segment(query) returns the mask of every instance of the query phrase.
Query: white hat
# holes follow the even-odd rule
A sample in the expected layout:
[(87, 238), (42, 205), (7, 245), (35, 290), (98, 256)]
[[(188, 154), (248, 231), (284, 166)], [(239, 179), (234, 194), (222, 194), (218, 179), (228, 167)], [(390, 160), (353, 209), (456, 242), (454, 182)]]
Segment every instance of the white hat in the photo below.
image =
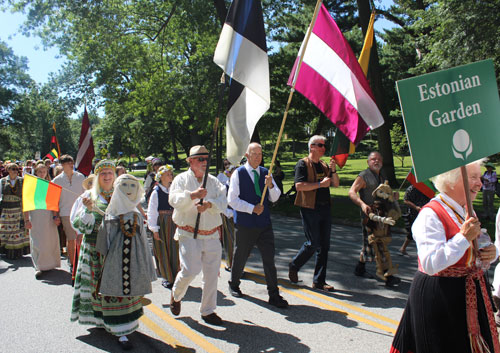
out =
[(155, 158), (151, 155), (147, 157), (146, 157), (145, 161), (148, 162), (154, 159)]

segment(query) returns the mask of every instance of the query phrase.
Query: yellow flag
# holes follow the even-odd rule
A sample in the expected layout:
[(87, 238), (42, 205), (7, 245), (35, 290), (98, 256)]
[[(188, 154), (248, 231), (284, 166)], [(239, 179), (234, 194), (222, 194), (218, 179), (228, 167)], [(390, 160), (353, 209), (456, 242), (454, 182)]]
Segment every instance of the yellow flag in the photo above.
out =
[(368, 70), (369, 62), (371, 49), (373, 44), (374, 32), (374, 26), (375, 14), (376, 13), (372, 12), (370, 18), (369, 24), (366, 33), (364, 44), (360, 55), (358, 61), (366, 77)]

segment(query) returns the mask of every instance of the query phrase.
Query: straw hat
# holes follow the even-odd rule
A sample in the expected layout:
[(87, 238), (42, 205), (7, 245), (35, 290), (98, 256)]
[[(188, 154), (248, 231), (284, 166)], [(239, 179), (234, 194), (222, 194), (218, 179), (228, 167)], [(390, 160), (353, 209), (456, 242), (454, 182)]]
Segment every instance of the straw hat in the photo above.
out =
[(92, 187), (92, 183), (95, 177), (95, 175), (94, 174), (90, 174), (82, 183), (82, 187), (86, 190), (88, 190)]
[(189, 157), (187, 157), (188, 162), (190, 158), (195, 157), (204, 156), (208, 156), (209, 153), (205, 146), (201, 145), (197, 145), (190, 148)]

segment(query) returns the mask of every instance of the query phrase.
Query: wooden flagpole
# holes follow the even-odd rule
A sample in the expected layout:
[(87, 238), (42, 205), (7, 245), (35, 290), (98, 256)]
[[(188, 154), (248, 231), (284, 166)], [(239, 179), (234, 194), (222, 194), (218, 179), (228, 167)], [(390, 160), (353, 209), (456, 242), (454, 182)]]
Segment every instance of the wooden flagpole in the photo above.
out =
[[(304, 54), (306, 49), (314, 26), (317, 19), (322, 2), (322, 0), (317, 0), (316, 5), (311, 23), (308, 29), (300, 55), (299, 60), (292, 84), (292, 85), (286, 106), (279, 133), (273, 155), (269, 169), (269, 174), (271, 176), (274, 165), (277, 153), (280, 143), (286, 121), (288, 113), (295, 90), (296, 83), (300, 70), (303, 60)], [(267, 185), (265, 185), (262, 194), (261, 198), (260, 205), (262, 205), (267, 191)]]
[[(223, 72), (221, 77), (220, 84), (220, 90), (218, 106), (217, 111), (217, 115), (215, 121), (212, 135), (212, 139), (209, 146), (208, 151), (209, 151), (207, 165), (204, 176), (203, 181), (202, 188), (206, 188), (211, 161), (212, 152), (213, 146), (216, 136), (218, 129), (219, 118), (223, 100), (225, 83), (225, 73)], [(194, 230), (193, 235), (194, 239), (196, 239), (199, 228), (201, 213), (198, 212), (197, 216)], [(203, 199), (204, 198), (200, 199), (200, 203), (203, 203)]]
[[(466, 220), (469, 218), (474, 216), (472, 201), (470, 196), (469, 187), (468, 175), (467, 171), (466, 166), (461, 166), (460, 168), (463, 182), (465, 195), (466, 199)], [(472, 253), (474, 262), (478, 254), (478, 246), (477, 239), (474, 239), (472, 243), (473, 245)]]

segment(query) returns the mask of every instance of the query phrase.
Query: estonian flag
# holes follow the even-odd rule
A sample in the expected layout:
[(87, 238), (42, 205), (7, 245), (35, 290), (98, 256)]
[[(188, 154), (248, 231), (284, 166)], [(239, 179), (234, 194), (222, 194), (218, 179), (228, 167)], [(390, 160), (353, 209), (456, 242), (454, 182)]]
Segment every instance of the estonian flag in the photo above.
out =
[(234, 0), (230, 7), (214, 56), (214, 62), (223, 69), (226, 74), (231, 77), (226, 126), (227, 159), (234, 165), (238, 165), (245, 153), (258, 120), (270, 108), (270, 93), (269, 70), (266, 41), (262, 11), (261, 2), (257, 0)]

